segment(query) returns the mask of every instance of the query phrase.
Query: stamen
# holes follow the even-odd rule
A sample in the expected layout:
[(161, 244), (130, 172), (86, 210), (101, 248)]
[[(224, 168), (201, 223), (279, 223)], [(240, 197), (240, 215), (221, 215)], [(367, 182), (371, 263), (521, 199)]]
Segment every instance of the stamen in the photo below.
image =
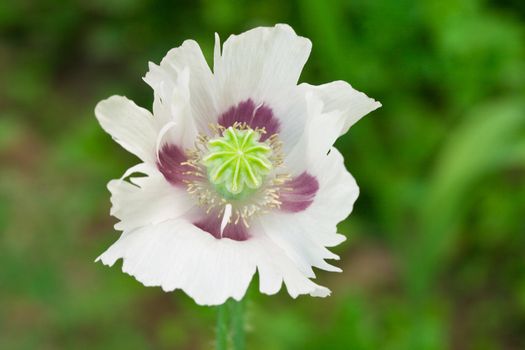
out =
[[(282, 144), (277, 135), (270, 136), (263, 142), (259, 141), (261, 134), (265, 133), (264, 129), (251, 130), (246, 123), (235, 123), (232, 127), (226, 128), (216, 125), (209, 125), (214, 134), (211, 138), (204, 135), (199, 135), (196, 140), (194, 149), (185, 151), (189, 158), (185, 164), (189, 167), (188, 175), (193, 175), (190, 180), (186, 181), (187, 190), (196, 200), (199, 206), (203, 208), (207, 214), (215, 215), (221, 219), (221, 235), (226, 226), (230, 223), (236, 225), (241, 222), (245, 227), (249, 227), (252, 217), (270, 210), (280, 208), (279, 192), (283, 184), (291, 178), (290, 174), (276, 173), (277, 169), (281, 166), (284, 158), (281, 150)], [(238, 148), (232, 151), (230, 147)]]
[(232, 205), (228, 203), (225, 207), (224, 213), (221, 224), (220, 232), (222, 237), (223, 232), (226, 226), (230, 221), (230, 220), (232, 213)]

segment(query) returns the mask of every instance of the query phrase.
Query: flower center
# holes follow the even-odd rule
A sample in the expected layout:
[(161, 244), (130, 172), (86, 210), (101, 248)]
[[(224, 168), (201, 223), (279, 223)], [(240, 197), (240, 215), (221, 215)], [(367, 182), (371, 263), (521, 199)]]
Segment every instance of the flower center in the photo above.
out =
[(227, 199), (242, 199), (261, 187), (265, 178), (274, 167), (270, 159), (273, 151), (271, 146), (265, 142), (260, 142), (260, 133), (249, 128), (240, 129), (233, 127), (229, 127), (223, 131), (222, 136), (209, 140), (207, 143), (208, 154), (201, 160), (206, 168), (209, 181), (214, 187), (220, 195)]

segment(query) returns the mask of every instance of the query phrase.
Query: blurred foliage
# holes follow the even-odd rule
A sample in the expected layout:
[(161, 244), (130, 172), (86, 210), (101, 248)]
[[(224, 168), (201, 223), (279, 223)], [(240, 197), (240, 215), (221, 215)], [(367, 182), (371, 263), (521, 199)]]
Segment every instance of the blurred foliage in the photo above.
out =
[(359, 122), (337, 144), (362, 190), (353, 215), (339, 227), (350, 239), (336, 250), (342, 257), (343, 274), (319, 273), (319, 280), (333, 289), (333, 296), (324, 300), (302, 297), (292, 303), (284, 291), (276, 297), (261, 296), (252, 287), (248, 304), (248, 344), (250, 349), (525, 349), (525, 33), (525, 2), (518, 0), (433, 0), (281, 1), (213, 0), (191, 1), (118, 0), (62, 1), (9, 0), (0, 2), (0, 288), (0, 349), (204, 349), (213, 347), (214, 309), (197, 306), (181, 292), (166, 294), (155, 288), (145, 288), (116, 267), (109, 269), (92, 261), (119, 236), (112, 228), (106, 182), (121, 175), (136, 160), (111, 141), (94, 120), (93, 109), (97, 101), (112, 94), (124, 94), (146, 107), (152, 105), (152, 91), (139, 79), (146, 72), (148, 60), (158, 62), (167, 51), (189, 37), (199, 41), (207, 57), (211, 57), (214, 31), (223, 37), (257, 26), (286, 22), (315, 43), (301, 80), (316, 83), (341, 79), (381, 101), (384, 107)]

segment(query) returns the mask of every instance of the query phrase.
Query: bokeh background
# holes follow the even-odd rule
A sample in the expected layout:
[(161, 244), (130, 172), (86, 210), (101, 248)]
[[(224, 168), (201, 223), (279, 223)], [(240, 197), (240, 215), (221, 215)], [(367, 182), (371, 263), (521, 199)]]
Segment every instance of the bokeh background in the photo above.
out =
[(293, 301), (283, 291), (273, 298), (250, 289), (248, 307), (248, 349), (525, 349), (525, 2), (521, 0), (344, 1), (340, 0), (268, 1), (263, 2), (211, 0), (193, 1), (111, 0), (67, 1), (3, 0), (0, 7), (0, 349), (207, 349), (213, 346), (215, 309), (198, 306), (182, 292), (165, 294), (159, 288), (146, 288), (120, 271), (120, 264), (110, 269), (92, 261), (120, 235), (112, 229), (106, 183), (137, 162), (100, 129), (92, 112), (96, 103), (111, 94), (124, 94), (146, 107), (152, 106), (152, 91), (141, 81), (150, 60), (158, 63), (166, 52), (188, 38), (196, 39), (210, 59), (215, 31), (223, 38), (256, 26), (286, 22), (313, 41), (313, 52), (300, 80), (317, 84), (342, 78), (383, 103), (383, 107), (362, 120), (336, 143), (362, 190), (352, 215), (339, 228), (349, 239), (337, 249), (343, 274), (319, 272), (318, 281), (332, 288), (333, 296), (325, 300), (306, 297)]

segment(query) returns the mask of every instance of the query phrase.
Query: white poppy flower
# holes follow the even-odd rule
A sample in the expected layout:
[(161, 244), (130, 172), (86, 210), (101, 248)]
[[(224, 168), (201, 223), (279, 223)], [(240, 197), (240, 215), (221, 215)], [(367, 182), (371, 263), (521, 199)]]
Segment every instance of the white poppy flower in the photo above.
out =
[[(327, 249), (344, 241), (346, 237), (336, 232), (336, 225), (350, 213), (359, 191), (355, 181), (345, 168), (341, 154), (331, 145), (366, 113), (380, 107), (380, 103), (355, 90), (347, 82), (338, 81), (318, 86), (297, 82), (311, 49), (311, 41), (298, 35), (287, 24), (267, 28), (256, 28), (239, 35), (231, 35), (222, 47), (216, 35), (213, 74), (197, 43), (190, 39), (168, 53), (159, 65), (151, 63), (144, 79), (154, 90), (153, 114), (122, 96), (112, 96), (96, 105), (95, 113), (101, 125), (120, 145), (140, 158), (141, 163), (131, 168), (118, 180), (112, 180), (108, 185), (111, 195), (111, 214), (120, 220), (114, 227), (123, 232), (119, 240), (97, 259), (110, 266), (122, 257), (124, 270), (146, 286), (160, 286), (164, 291), (182, 290), (203, 306), (222, 304), (229, 296), (240, 301), (257, 269), (259, 276), (259, 289), (264, 294), (276, 294), (284, 283), (293, 299), (301, 294), (324, 297), (331, 293), (328, 289), (313, 282), (314, 274), (312, 267), (330, 271), (342, 271), (325, 260), (339, 258)], [(146, 176), (123, 179), (137, 172)]]

